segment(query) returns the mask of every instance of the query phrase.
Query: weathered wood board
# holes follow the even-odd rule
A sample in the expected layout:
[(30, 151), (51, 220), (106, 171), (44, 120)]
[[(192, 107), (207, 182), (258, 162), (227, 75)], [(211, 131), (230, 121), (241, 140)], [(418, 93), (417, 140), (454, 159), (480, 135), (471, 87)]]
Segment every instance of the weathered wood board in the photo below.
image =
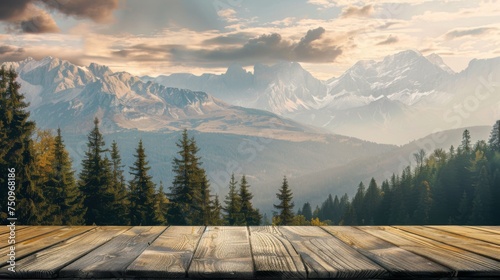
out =
[(406, 250), (402, 249), (391, 243), (353, 227), (337, 226), (325, 226), (324, 229), (333, 235), (359, 251), (361, 253), (389, 271), (392, 277), (443, 277), (452, 275), (452, 271), (445, 267), (429, 260), (423, 257)]
[(122, 233), (105, 244), (94, 250), (62, 269), (59, 274), (59, 277), (74, 278), (119, 278), (124, 276), (127, 267), (164, 231), (166, 227), (154, 226), (136, 226)]
[(253, 258), (255, 266), (255, 276), (261, 278), (306, 278), (307, 276), (305, 267), (299, 255), (295, 250), (292, 245), (280, 231), (277, 227), (271, 226), (257, 226), (253, 227), (250, 227), (250, 236)]
[(188, 277), (197, 278), (254, 278), (254, 272), (248, 231), (247, 227), (209, 226), (206, 229), (199, 243), (188, 271)]
[(419, 226), (398, 226), (396, 228), (440, 242), (456, 247), (481, 255), (500, 261), (500, 245), (498, 245), (467, 237), (466, 236), (448, 233), (432, 228)]
[[(92, 229), (89, 231), (71, 238), (55, 246), (51, 247), (18, 261), (16, 275), (22, 278), (53, 278), (57, 277), (58, 271), (65, 266), (78, 259), (120, 234), (131, 227), (117, 227), (109, 226), (107, 227), (101, 227)], [(11, 277), (12, 273), (0, 274), (0, 277)]]
[(171, 226), (160, 235), (142, 254), (129, 265), (126, 271), (126, 276), (139, 277), (183, 278), (187, 276), (187, 271), (190, 264), (199, 241), (205, 229), (203, 226)]
[(500, 264), (498, 261), (491, 259), (439, 242), (413, 234), (391, 227), (386, 226), (374, 227), (367, 226), (365, 227), (358, 227), (362, 230), (383, 239), (396, 245), (401, 248), (423, 256), (433, 261), (441, 264), (453, 270), (454, 276), (465, 277), (473, 276), (490, 277), (500, 277)]
[(280, 226), (279, 230), (292, 244), (303, 260), (307, 269), (309, 278), (375, 278), (389, 275), (387, 271), (364, 256), (351, 247), (331, 235), (319, 227)]

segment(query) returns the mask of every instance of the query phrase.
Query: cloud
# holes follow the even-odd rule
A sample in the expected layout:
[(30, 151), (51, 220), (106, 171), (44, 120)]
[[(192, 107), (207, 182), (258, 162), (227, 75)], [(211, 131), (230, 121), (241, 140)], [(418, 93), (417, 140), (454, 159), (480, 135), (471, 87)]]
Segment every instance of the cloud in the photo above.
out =
[(224, 9), (217, 11), (218, 16), (219, 16), (229, 23), (233, 22), (237, 22), (238, 20), (236, 17), (236, 12), (234, 9), (228, 8), (226, 9)]
[(112, 19), (113, 13), (118, 7), (118, 0), (102, 0), (89, 2), (88, 0), (43, 0), (44, 4), (51, 9), (55, 10), (69, 16), (73, 16), (79, 18), (87, 18), (99, 23), (103, 23), (108, 22)]
[(80, 18), (87, 18), (99, 23), (108, 22), (112, 17), (112, 12), (118, 8), (118, 0), (106, 0), (94, 1), (90, 4), (85, 0), (23, 0), (7, 1), (0, 1), (0, 21), (8, 23), (8, 30), (17, 31), (25, 33), (48, 33), (59, 32), (59, 29), (55, 21), (47, 11), (46, 9), (56, 11), (65, 15)]
[(255, 34), (247, 32), (240, 32), (236, 33), (217, 36), (203, 41), (202, 44), (213, 45), (230, 45), (243, 44), (249, 40), (250, 38), (255, 37)]
[(449, 40), (450, 40), (461, 37), (470, 36), (477, 36), (489, 33), (492, 31), (497, 30), (497, 28), (489, 27), (479, 27), (479, 28), (459, 29), (452, 30), (445, 34), (445, 37)]
[(377, 45), (388, 45), (396, 43), (400, 40), (399, 39), (397, 36), (392, 36), (391, 34), (388, 38), (376, 44)]
[[(200, 47), (183, 45), (154, 45), (138, 44), (118, 50), (113, 50), (112, 55), (128, 61), (140, 61), (144, 59), (153, 61), (160, 59), (167, 60), (173, 64), (178, 65), (189, 65), (201, 67), (227, 67), (230, 63), (237, 62), (245, 66), (252, 65), (256, 63), (272, 63), (280, 61), (314, 62), (319, 63), (324, 63), (333, 62), (342, 52), (341, 47), (335, 45), (330, 41), (321, 39), (326, 31), (322, 26), (317, 28), (309, 30), (300, 40), (296, 41), (283, 38), (281, 34), (277, 33), (263, 34), (259, 36), (249, 39), (243, 44), (220, 45), (208, 46), (204, 45)], [(226, 37), (217, 37), (209, 40), (214, 43), (220, 40), (227, 40)]]
[(32, 12), (32, 16), (20, 21), (20, 27), (23, 33), (52, 33), (59, 32), (59, 28), (54, 20), (46, 11), (33, 7), (30, 9), (36, 12)]
[(372, 5), (366, 5), (362, 7), (353, 6), (349, 6), (343, 9), (342, 12), (341, 17), (347, 18), (348, 17), (369, 17), (372, 13), (374, 10)]
[(1, 62), (10, 61), (16, 61), (24, 58), (25, 52), (23, 48), (20, 48), (8, 45), (0, 45), (0, 60)]

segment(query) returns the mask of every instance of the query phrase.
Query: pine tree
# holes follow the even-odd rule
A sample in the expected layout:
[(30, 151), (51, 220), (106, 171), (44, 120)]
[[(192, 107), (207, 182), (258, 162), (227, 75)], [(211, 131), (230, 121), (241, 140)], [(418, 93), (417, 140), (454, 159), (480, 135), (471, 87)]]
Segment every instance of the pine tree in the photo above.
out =
[(463, 133), (461, 147), (460, 145), (461, 150), (467, 153), (469, 153), (471, 150), (471, 138), (470, 133), (466, 128)]
[(210, 185), (206, 177), (204, 170), (200, 170), (198, 175), (200, 179), (201, 205), (200, 203), (201, 209), (201, 215), (202, 219), (201, 223), (206, 226), (210, 224), (212, 219), (213, 211), (213, 207), (211, 199), (210, 189)]
[(164, 187), (162, 182), (160, 180), (160, 186), (158, 190), (155, 195), (155, 203), (154, 210), (157, 220), (158, 224), (162, 225), (166, 225), (168, 221), (167, 222), (167, 217), (168, 205), (169, 201), (164, 191)]
[(262, 217), (259, 211), (253, 207), (251, 200), (253, 197), (249, 190), (249, 186), (246, 179), (245, 175), (243, 175), (240, 182), (240, 189), (239, 196), (241, 200), (241, 204), (240, 211), (243, 221), (242, 225), (252, 226), (253, 225), (259, 225), (261, 221)]
[(293, 211), (294, 203), (292, 202), (293, 196), (292, 192), (289, 188), (288, 183), (286, 176), (284, 176), (282, 185), (279, 191), (276, 195), (280, 202), (278, 205), (273, 205), (279, 212), (279, 225), (288, 225), (292, 224), (294, 215), (293, 216)]
[(312, 210), (311, 206), (309, 202), (306, 202), (303, 206), (302, 211), (301, 211), (303, 216), (304, 216), (307, 221), (311, 221), (312, 217)]
[(240, 225), (242, 222), (242, 218), (240, 215), (241, 199), (236, 189), (238, 183), (235, 179), (232, 173), (229, 185), (229, 191), (224, 201), (225, 205), (223, 209), (224, 213), (225, 211), (224, 218), (228, 225)]
[(82, 162), (82, 169), (79, 178), (79, 187), (84, 197), (84, 206), (87, 210), (84, 217), (85, 217), (86, 224), (90, 225), (94, 224), (101, 225), (118, 224), (114, 219), (113, 204), (115, 200), (112, 183), (110, 163), (107, 158), (103, 158), (103, 154), (107, 151), (104, 147), (105, 143), (102, 135), (99, 130), (99, 120), (95, 117), (93, 130), (89, 133), (87, 145), (88, 149)]
[(362, 225), (366, 223), (365, 219), (364, 207), (365, 187), (362, 181), (358, 186), (357, 192), (351, 203), (350, 216), (351, 223), (349, 224), (356, 225)]
[(221, 215), (222, 207), (222, 206), (220, 203), (219, 197), (216, 193), (214, 200), (213, 199), (211, 210), (212, 208), (210, 223), (209, 221), (209, 225), (218, 226), (222, 225), (224, 224), (224, 220)]
[(155, 186), (150, 175), (148, 175), (149, 168), (142, 140), (140, 140), (134, 156), (136, 160), (130, 170), (130, 174), (132, 178), (129, 184), (131, 189), (130, 200), (130, 217), (131, 225), (156, 225), (160, 224), (162, 219), (155, 210), (155, 203), (156, 197), (155, 190)]
[(364, 198), (363, 199), (363, 208), (365, 224), (373, 225), (379, 222), (376, 219), (376, 214), (379, 210), (381, 199), (382, 199), (380, 191), (376, 182), (373, 177), (370, 182)]
[[(8, 178), (9, 174), (15, 174), (16, 213), (19, 223), (35, 225), (43, 222), (47, 211), (46, 201), (41, 188), (36, 186), (32, 176), (35, 171), (35, 167), (32, 138), (35, 128), (35, 123), (28, 120), (30, 114), (25, 109), (29, 106), (24, 100), (24, 96), (19, 92), (20, 88), (20, 84), (16, 82), (17, 74), (13, 69), (7, 70), (3, 66), (0, 70), (0, 168), (0, 186), (8, 186)], [(7, 217), (7, 194), (6, 187), (0, 196), (0, 215), (2, 219)]]
[(116, 141), (113, 141), (111, 147), (111, 164), (112, 182), (111, 182), (115, 195), (115, 199), (113, 203), (113, 212), (119, 225), (128, 225), (130, 222), (129, 212), (128, 214), (130, 204), (129, 197), (129, 192), (125, 180), (122, 162), (120, 153)]
[(178, 153), (179, 157), (174, 158), (173, 163), (173, 173), (175, 174), (170, 191), (169, 198), (171, 206), (169, 208), (168, 217), (169, 223), (176, 225), (194, 225), (203, 223), (203, 212), (201, 188), (203, 183), (204, 171), (199, 167), (200, 159), (197, 155), (198, 149), (193, 138), (189, 139), (187, 131), (185, 128), (180, 139), (176, 146), (180, 149)]
[(492, 129), (488, 142), (490, 149), (497, 152), (500, 152), (500, 120), (497, 120)]
[(46, 223), (52, 225), (80, 225), (85, 223), (84, 216), (87, 209), (83, 206), (84, 202), (83, 196), (76, 184), (74, 173), (69, 155), (65, 148), (60, 129), (58, 129), (54, 145), (54, 156), (51, 163), (51, 171), (48, 176), (48, 180), (45, 189), (47, 194), (47, 198), (51, 211)]

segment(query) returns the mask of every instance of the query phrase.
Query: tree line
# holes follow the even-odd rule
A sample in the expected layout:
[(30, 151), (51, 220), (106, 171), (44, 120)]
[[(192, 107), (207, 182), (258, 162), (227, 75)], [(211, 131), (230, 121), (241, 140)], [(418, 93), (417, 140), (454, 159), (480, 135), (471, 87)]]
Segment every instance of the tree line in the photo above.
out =
[(372, 178), (367, 187), (361, 182), (354, 197), (350, 200), (346, 193), (341, 197), (329, 195), (323, 203), (312, 211), (309, 203), (305, 203), (297, 214), (303, 216), (306, 220), (317, 218), (325, 224), (345, 225), (436, 224), (485, 225), (500, 225), (500, 208), (496, 202), (500, 201), (500, 120), (494, 124), (488, 141), (482, 141), (472, 144), (469, 130), (463, 132), (461, 144), (456, 148), (451, 145), (450, 150), (436, 149), (428, 156), (423, 149), (413, 154), (416, 164), (413, 168), (409, 166), (404, 169), (401, 174), (394, 174), (380, 185)]

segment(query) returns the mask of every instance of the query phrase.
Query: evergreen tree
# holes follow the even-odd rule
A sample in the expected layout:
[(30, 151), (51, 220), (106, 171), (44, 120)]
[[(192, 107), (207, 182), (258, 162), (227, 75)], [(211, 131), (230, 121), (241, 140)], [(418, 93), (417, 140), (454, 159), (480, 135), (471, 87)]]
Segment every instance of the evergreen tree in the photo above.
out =
[(74, 173), (69, 155), (65, 148), (60, 129), (58, 129), (54, 145), (54, 156), (51, 163), (51, 171), (48, 176), (48, 180), (45, 187), (47, 200), (50, 206), (50, 214), (45, 222), (50, 225), (80, 225), (85, 223), (84, 216), (86, 211), (82, 194), (78, 188), (74, 177)]
[(471, 138), (470, 133), (467, 129), (465, 130), (464, 131), (462, 137), (462, 142), (460, 147), (464, 152), (469, 153), (471, 149)]
[(240, 211), (241, 215), (243, 218), (243, 225), (247, 225), (249, 226), (256, 225), (260, 225), (262, 217), (258, 209), (255, 209), (252, 204), (251, 200), (253, 196), (249, 190), (249, 186), (246, 179), (245, 175), (243, 175), (240, 182), (240, 189), (239, 196), (241, 200), (241, 204)]
[(303, 207), (301, 212), (303, 216), (304, 216), (307, 221), (311, 221), (312, 217), (312, 210), (311, 206), (309, 202), (306, 202), (303, 206)]
[(211, 210), (212, 208), (210, 223), (209, 221), (209, 225), (215, 226), (219, 226), (224, 224), (224, 220), (222, 217), (222, 212), (221, 214), (222, 209), (223, 209), (221, 204), (220, 203), (219, 197), (216, 193), (215, 197), (214, 201), (213, 199)]
[(288, 182), (285, 175), (283, 181), (283, 182), (281, 187), (279, 191), (276, 195), (280, 202), (279, 204), (273, 207), (280, 211), (278, 216), (279, 218), (279, 225), (288, 225), (292, 224), (294, 215), (293, 212), (294, 203), (292, 202), (293, 196), (292, 191), (289, 189)]
[(350, 223), (348, 224), (357, 225), (361, 225), (365, 224), (364, 215), (366, 213), (363, 213), (364, 205), (365, 187), (362, 181), (358, 186), (357, 192), (351, 204), (351, 207), (349, 211)]
[(8, 194), (7, 190), (9, 174), (15, 174), (16, 213), (19, 223), (34, 225), (42, 223), (48, 210), (42, 189), (36, 185), (32, 177), (35, 171), (35, 167), (32, 138), (35, 128), (35, 123), (28, 120), (30, 114), (25, 109), (29, 106), (24, 100), (24, 96), (19, 92), (20, 88), (20, 84), (16, 82), (17, 74), (13, 69), (7, 70), (3, 66), (0, 70), (0, 170), (2, 170), (0, 177), (0, 185), (6, 187), (0, 196), (0, 214), (1, 218), (7, 218), (7, 202)]
[(213, 211), (213, 207), (211, 199), (210, 189), (210, 185), (206, 177), (204, 170), (200, 170), (200, 174), (198, 175), (201, 179), (200, 183), (201, 199), (201, 215), (202, 219), (201, 223), (204, 225), (210, 225), (211, 219), (212, 221)]
[(116, 217), (115, 219), (119, 225), (127, 225), (130, 223), (130, 219), (128, 211), (130, 206), (129, 195), (130, 195), (127, 187), (123, 173), (123, 167), (120, 153), (116, 141), (113, 141), (111, 147), (111, 167), (113, 192), (115, 193), (115, 199), (113, 203), (113, 213)]
[(155, 206), (154, 210), (158, 224), (162, 225), (166, 225), (167, 223), (167, 217), (168, 205), (169, 201), (164, 191), (164, 187), (162, 182), (160, 180), (160, 186), (158, 190), (155, 195)]
[(150, 175), (148, 175), (149, 168), (142, 140), (140, 140), (134, 156), (136, 159), (133, 166), (130, 167), (132, 178), (129, 184), (131, 189), (130, 200), (130, 217), (131, 225), (157, 225), (161, 223), (163, 219), (158, 212), (154, 211), (155, 207), (156, 194), (155, 193), (155, 186)]
[(491, 150), (498, 152), (500, 152), (500, 120), (497, 120), (493, 127), (493, 128), (490, 135), (488, 143)]
[(104, 147), (105, 143), (102, 135), (99, 130), (99, 121), (95, 117), (93, 130), (89, 133), (87, 145), (88, 149), (82, 162), (82, 169), (79, 178), (79, 187), (84, 197), (84, 206), (87, 210), (84, 217), (85, 217), (86, 224), (90, 225), (94, 224), (101, 225), (118, 224), (115, 219), (113, 204), (115, 200), (112, 183), (110, 163), (107, 158), (103, 158), (103, 154), (107, 151)]
[(378, 223), (376, 215), (380, 206), (381, 199), (382, 199), (380, 190), (374, 178), (372, 178), (369, 184), (369, 186), (363, 199), (363, 219), (365, 220), (365, 224), (373, 225)]
[(179, 158), (175, 157), (173, 161), (173, 167), (174, 179), (170, 188), (169, 198), (171, 205), (168, 212), (168, 217), (169, 223), (176, 225), (189, 225), (202, 224), (204, 214), (201, 190), (203, 182), (203, 176), (204, 172), (199, 166), (200, 159), (197, 155), (198, 149), (193, 138), (189, 139), (186, 128), (182, 134), (181, 138), (176, 145), (180, 149), (178, 153)]
[(229, 185), (229, 191), (225, 199), (224, 204), (225, 202), (225, 206), (222, 211), (225, 212), (224, 217), (225, 220), (228, 225), (240, 225), (243, 219), (240, 215), (241, 199), (236, 189), (238, 183), (235, 179), (232, 173)]

